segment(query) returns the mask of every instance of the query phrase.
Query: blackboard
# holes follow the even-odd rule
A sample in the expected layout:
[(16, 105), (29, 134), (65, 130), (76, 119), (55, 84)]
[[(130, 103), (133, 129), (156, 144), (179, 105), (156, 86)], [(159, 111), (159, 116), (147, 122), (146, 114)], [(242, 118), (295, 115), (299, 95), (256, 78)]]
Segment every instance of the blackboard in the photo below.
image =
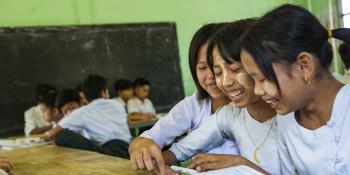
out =
[(79, 83), (89, 74), (100, 74), (108, 79), (111, 94), (114, 95), (113, 84), (117, 78), (126, 78), (132, 80), (138, 77), (147, 78), (151, 84), (151, 91), (150, 98), (153, 102), (158, 112), (166, 112), (180, 100), (184, 97), (184, 93), (179, 62), (179, 54), (175, 23), (145, 23), (141, 24), (121, 24), (99, 25), (65, 26), (0, 28), (0, 54), (1, 58), (0, 71), (0, 136), (16, 133), (23, 133), (24, 121), (24, 111), (35, 104), (35, 88), (38, 83), (49, 83), (60, 89), (68, 87), (74, 87)]

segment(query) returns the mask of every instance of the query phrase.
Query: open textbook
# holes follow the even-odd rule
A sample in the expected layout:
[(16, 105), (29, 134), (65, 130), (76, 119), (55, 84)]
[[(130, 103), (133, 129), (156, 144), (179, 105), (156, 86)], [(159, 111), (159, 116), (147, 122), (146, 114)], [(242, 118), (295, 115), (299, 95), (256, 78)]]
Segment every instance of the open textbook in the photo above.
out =
[(196, 170), (186, 168), (175, 166), (171, 166), (171, 169), (182, 175), (263, 175), (263, 174), (247, 166), (241, 165), (239, 166), (238, 166), (226, 168), (215, 170), (204, 172), (201, 173), (196, 171)]
[(34, 138), (23, 138), (5, 139), (0, 139), (0, 148), (3, 149), (12, 150), (10, 149), (23, 148), (30, 147), (44, 145), (52, 143), (50, 142), (45, 140), (38, 137)]

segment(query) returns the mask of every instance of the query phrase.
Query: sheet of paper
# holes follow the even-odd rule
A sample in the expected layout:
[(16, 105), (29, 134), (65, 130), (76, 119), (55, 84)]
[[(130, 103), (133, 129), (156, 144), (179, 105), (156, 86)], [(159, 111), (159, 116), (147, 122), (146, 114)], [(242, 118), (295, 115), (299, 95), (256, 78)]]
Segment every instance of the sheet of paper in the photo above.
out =
[(231, 167), (227, 168), (209, 171), (200, 173), (192, 169), (185, 168), (176, 166), (171, 166), (172, 169), (177, 172), (186, 175), (263, 175), (263, 174), (247, 166), (240, 165), (240, 166)]
[(11, 150), (9, 149), (23, 148), (37, 146), (44, 145), (52, 143), (44, 140), (45, 139), (37, 138), (16, 138), (14, 139), (0, 139), (0, 148), (2, 149), (6, 149)]

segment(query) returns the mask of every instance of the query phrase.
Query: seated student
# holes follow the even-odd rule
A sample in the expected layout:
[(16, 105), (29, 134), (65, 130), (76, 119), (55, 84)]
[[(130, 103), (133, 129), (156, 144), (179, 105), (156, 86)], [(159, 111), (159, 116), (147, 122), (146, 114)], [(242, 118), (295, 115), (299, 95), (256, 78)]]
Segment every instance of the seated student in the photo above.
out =
[(193, 160), (189, 168), (194, 168), (199, 171), (204, 171), (242, 165), (247, 166), (263, 173), (277, 175), (281, 174), (281, 170), (278, 152), (277, 137), (276, 112), (264, 101), (259, 96), (255, 95), (253, 90), (254, 86), (253, 80), (248, 76), (240, 61), (240, 53), (238, 38), (256, 21), (251, 19), (244, 19), (227, 24), (218, 30), (214, 38), (208, 47), (208, 61), (209, 67), (213, 70), (216, 80), (218, 86), (233, 102), (217, 110), (213, 117), (206, 121), (196, 130), (192, 132), (183, 139), (177, 143), (173, 144), (169, 150), (163, 153), (165, 161), (169, 164), (176, 163), (176, 160), (185, 160), (194, 155), (200, 150), (215, 147), (223, 142), (225, 138), (235, 140), (239, 148), (240, 156), (236, 155), (199, 154)]
[(80, 98), (80, 103), (79, 101), (80, 105), (81, 106), (85, 105), (89, 102), (86, 100), (86, 98), (82, 89), (82, 85), (80, 83), (76, 88), (75, 90), (78, 91)]
[(42, 105), (44, 120), (52, 124), (53, 127), (55, 127), (58, 122), (63, 118), (63, 114), (59, 111), (59, 109), (55, 107), (55, 103), (57, 96), (57, 92), (50, 92), (46, 94), (45, 94), (42, 99)]
[(77, 91), (72, 89), (63, 89), (58, 95), (55, 102), (55, 105), (61, 113), (65, 116), (69, 115), (69, 114), (80, 107), (81, 97)]
[[(196, 32), (191, 41), (188, 60), (189, 60), (189, 66), (193, 80), (196, 86), (197, 90), (193, 95), (182, 100), (172, 108), (168, 114), (160, 119), (150, 130), (143, 132), (141, 136), (133, 140), (129, 148), (130, 157), (134, 169), (144, 169), (151, 170), (157, 167), (164, 170), (164, 163), (161, 151), (165, 146), (170, 144), (174, 141), (176, 137), (180, 136), (188, 131), (193, 132), (197, 130), (205, 121), (210, 119), (212, 114), (219, 108), (230, 102), (229, 98), (225, 96), (223, 92), (217, 87), (214, 75), (210, 70), (207, 61), (207, 56), (206, 56), (208, 44), (217, 30), (225, 24), (223, 23), (217, 24), (208, 24), (203, 26)], [(226, 139), (223, 144), (207, 149), (198, 151), (207, 153), (218, 154), (227, 154), (236, 155), (240, 153), (234, 140)], [(155, 163), (151, 160), (156, 160), (156, 163)]]
[(346, 28), (327, 30), (312, 13), (301, 7), (287, 4), (279, 7), (265, 14), (247, 30), (241, 39), (241, 57), (243, 65), (249, 74), (253, 77), (255, 84), (254, 92), (271, 105), (278, 114), (285, 115), (277, 118), (279, 152), (282, 173), (290, 175), (298, 174), (307, 175), (346, 175), (350, 174), (350, 141), (349, 137), (350, 127), (350, 84), (343, 84), (334, 78), (329, 70), (332, 60), (332, 47), (329, 42), (329, 38), (336, 38), (350, 44), (350, 29)]
[[(0, 169), (6, 171), (6, 172), (10, 172), (13, 168), (13, 166), (10, 160), (7, 156), (0, 155)], [(0, 172), (1, 174), (1, 170)]]
[(120, 79), (116, 81), (115, 80), (114, 87), (115, 91), (117, 94), (117, 95), (114, 99), (118, 101), (121, 105), (122, 104), (127, 110), (126, 105), (128, 101), (133, 95), (133, 89), (132, 82), (126, 79)]
[[(126, 105), (129, 100), (133, 95), (134, 92), (132, 82), (126, 79), (119, 79), (114, 83), (114, 87), (116, 94), (117, 92), (117, 97), (113, 98), (116, 100), (121, 104), (123, 105), (127, 112), (127, 107)], [(146, 117), (143, 115), (141, 115), (137, 113), (132, 113), (128, 115), (128, 120), (131, 121), (143, 120)]]
[(36, 94), (37, 106), (32, 107), (26, 111), (25, 112), (24, 114), (25, 118), (25, 129), (24, 131), (26, 136), (33, 134), (37, 134), (44, 133), (52, 128), (52, 127), (49, 123), (44, 120), (42, 110), (42, 101), (43, 95), (44, 95), (49, 92), (56, 92), (56, 90), (53, 86), (46, 84), (39, 84), (36, 90)]
[(42, 100), (43, 107), (44, 119), (55, 127), (56, 125), (61, 119), (80, 107), (79, 102), (80, 98), (78, 92), (72, 89), (64, 89), (58, 94), (55, 92), (50, 92), (43, 96), (43, 102)]
[[(78, 92), (72, 89), (63, 89), (59, 94), (55, 93), (50, 93), (46, 94), (43, 98), (44, 119), (48, 122), (52, 124), (53, 128), (54, 128), (61, 119), (80, 107), (80, 97)], [(88, 134), (87, 134), (84, 129), (80, 134), (86, 138), (90, 138)], [(50, 135), (50, 131), (49, 131), (45, 134)], [(45, 137), (44, 137), (46, 139), (50, 139)]]
[[(58, 146), (62, 146), (93, 151), (124, 158), (129, 158), (128, 150), (128, 144), (131, 140), (131, 136), (127, 122), (127, 114), (123, 106), (114, 100), (109, 99), (109, 93), (107, 87), (107, 81), (104, 77), (97, 75), (89, 75), (82, 84), (83, 91), (89, 103), (86, 105), (81, 107), (62, 119), (57, 125), (57, 126), (50, 131), (50, 137), (55, 140), (55, 141)], [(91, 139), (88, 139), (77, 133), (85, 130)]]
[(131, 114), (135, 113), (138, 114), (143, 115), (144, 118), (147, 119), (155, 118), (156, 111), (151, 101), (147, 98), (149, 94), (150, 89), (150, 85), (149, 81), (143, 78), (138, 78), (133, 82), (134, 94), (135, 96), (128, 101), (127, 104), (128, 113)]

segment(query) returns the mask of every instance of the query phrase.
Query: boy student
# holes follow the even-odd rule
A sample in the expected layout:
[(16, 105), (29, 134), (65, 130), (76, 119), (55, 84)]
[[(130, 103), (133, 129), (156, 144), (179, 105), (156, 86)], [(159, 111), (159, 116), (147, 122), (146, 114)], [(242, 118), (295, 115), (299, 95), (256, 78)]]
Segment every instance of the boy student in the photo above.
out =
[(81, 98), (78, 91), (71, 89), (63, 89), (58, 95), (55, 102), (55, 105), (61, 113), (65, 116), (69, 115), (69, 114), (80, 107), (80, 102)]
[(36, 94), (37, 106), (34, 106), (27, 110), (26, 110), (24, 114), (25, 118), (25, 130), (24, 128), (25, 135), (38, 134), (43, 133), (51, 129), (52, 126), (47, 122), (45, 121), (43, 117), (42, 106), (42, 100), (43, 96), (49, 92), (56, 92), (56, 90), (53, 86), (46, 84), (39, 84), (36, 89)]
[(143, 78), (138, 78), (134, 81), (133, 85), (134, 91), (135, 96), (128, 101), (127, 104), (128, 113), (131, 114), (135, 113), (143, 116), (143, 118), (148, 119), (154, 118), (156, 113), (155, 109), (151, 101), (147, 98), (149, 94), (150, 89), (150, 85), (149, 81)]
[(42, 106), (43, 116), (45, 121), (52, 124), (52, 126), (55, 126), (59, 120), (60, 121), (63, 117), (63, 115), (59, 110), (59, 109), (55, 107), (55, 102), (58, 94), (56, 93), (58, 92), (50, 92), (46, 94), (45, 94), (42, 99)]
[(56, 124), (65, 116), (69, 114), (80, 107), (79, 102), (80, 98), (78, 92), (72, 89), (64, 89), (58, 94), (55, 92), (49, 93), (43, 96), (43, 107), (44, 119), (55, 127)]
[[(118, 79), (114, 84), (114, 88), (117, 94), (117, 97), (113, 98), (117, 101), (124, 107), (126, 111), (128, 111), (127, 109), (127, 105), (126, 105), (128, 101), (133, 95), (134, 91), (132, 82), (126, 79)], [(145, 117), (146, 116), (136, 113), (132, 113), (128, 115), (128, 120), (131, 121), (143, 120)]]
[[(123, 106), (114, 100), (109, 99), (109, 93), (107, 87), (107, 82), (105, 78), (99, 75), (89, 75), (82, 84), (83, 91), (89, 103), (86, 105), (81, 107), (62, 119), (57, 125), (57, 126), (50, 131), (49, 135), (53, 140), (54, 138), (57, 145), (62, 146), (93, 151), (99, 152), (101, 153), (124, 158), (128, 158), (129, 156), (127, 149), (131, 138), (130, 132), (127, 123), (127, 114)], [(89, 135), (91, 139), (88, 139), (77, 133), (81, 131), (85, 131)]]
[(114, 87), (116, 94), (117, 92), (117, 97), (113, 98), (116, 100), (126, 108), (127, 111), (126, 105), (128, 101), (133, 95), (133, 89), (132, 82), (126, 79), (120, 79), (116, 81), (115, 80)]

